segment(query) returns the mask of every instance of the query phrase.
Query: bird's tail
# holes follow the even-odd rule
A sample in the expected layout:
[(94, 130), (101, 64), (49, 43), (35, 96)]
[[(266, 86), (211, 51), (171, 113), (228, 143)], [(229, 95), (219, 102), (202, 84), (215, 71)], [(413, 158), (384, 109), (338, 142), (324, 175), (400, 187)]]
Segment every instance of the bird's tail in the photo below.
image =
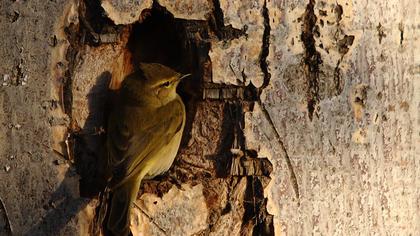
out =
[(110, 190), (107, 186), (99, 195), (99, 206), (96, 211), (95, 221), (94, 222), (93, 235), (100, 235), (100, 231), (107, 214), (107, 211), (110, 200)]
[(124, 183), (116, 188), (111, 190), (107, 187), (104, 192), (101, 200), (101, 204), (99, 208), (97, 220), (97, 226), (103, 226), (105, 235), (108, 234), (105, 232), (110, 232), (114, 235), (119, 235), (124, 236), (129, 235), (130, 231), (130, 213), (133, 201), (135, 201), (139, 190), (140, 182), (139, 180), (132, 180)]

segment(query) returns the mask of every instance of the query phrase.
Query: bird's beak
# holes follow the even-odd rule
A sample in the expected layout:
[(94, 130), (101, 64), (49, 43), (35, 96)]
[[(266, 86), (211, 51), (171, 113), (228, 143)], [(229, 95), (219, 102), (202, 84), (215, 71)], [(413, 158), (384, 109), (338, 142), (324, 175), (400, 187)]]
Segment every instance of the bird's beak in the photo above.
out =
[(178, 80), (180, 81), (181, 80), (192, 75), (193, 74), (184, 74), (186, 75), (181, 75)]

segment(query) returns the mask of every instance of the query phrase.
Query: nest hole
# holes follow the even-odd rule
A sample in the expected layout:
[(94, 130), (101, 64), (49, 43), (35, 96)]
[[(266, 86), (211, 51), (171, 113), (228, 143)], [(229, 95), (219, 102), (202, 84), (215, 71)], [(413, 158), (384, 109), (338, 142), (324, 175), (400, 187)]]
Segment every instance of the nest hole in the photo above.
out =
[[(142, 20), (131, 25), (125, 26), (116, 26), (108, 19), (99, 18), (102, 14), (91, 14), (89, 9), (94, 8), (87, 5), (85, 9), (86, 22), (81, 24), (88, 25), (98, 34), (110, 32), (122, 32), (126, 26), (129, 30), (129, 36), (126, 48), (131, 52), (131, 62), (134, 68), (141, 63), (158, 63), (172, 68), (181, 73), (192, 74), (191, 78), (182, 81), (178, 88), (178, 93), (182, 98), (186, 106), (187, 118), (180, 149), (184, 148), (190, 139), (193, 119), (196, 112), (197, 102), (201, 100), (203, 77), (209, 74), (205, 66), (209, 60), (208, 53), (211, 45), (204, 39), (208, 38), (207, 26), (205, 21), (184, 20), (175, 18), (169, 11), (155, 2), (152, 8), (144, 10), (141, 15)], [(105, 183), (100, 177), (105, 171), (101, 170), (92, 177), (92, 172), (97, 172), (100, 166), (106, 166), (102, 163), (104, 153), (103, 148), (105, 137), (87, 137), (75, 136), (75, 158), (78, 171), (81, 176), (80, 193), (84, 196), (94, 196), (101, 190)], [(101, 42), (97, 42), (94, 37), (88, 38), (89, 34), (81, 33), (84, 43), (93, 46), (101, 46)], [(92, 141), (103, 145), (96, 145), (100, 150), (89, 150), (88, 139), (96, 139)], [(101, 124), (106, 128), (106, 114)], [(105, 103), (104, 109), (109, 109)], [(111, 75), (107, 72), (108, 80)], [(95, 111), (95, 113), (102, 113), (102, 111)], [(82, 26), (81, 31), (86, 30)]]

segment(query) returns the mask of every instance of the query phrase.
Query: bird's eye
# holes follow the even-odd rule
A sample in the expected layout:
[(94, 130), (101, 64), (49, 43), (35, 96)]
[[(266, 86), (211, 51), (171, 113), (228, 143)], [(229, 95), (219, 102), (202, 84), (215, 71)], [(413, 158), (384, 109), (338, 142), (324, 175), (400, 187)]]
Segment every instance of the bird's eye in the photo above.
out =
[(169, 81), (166, 82), (161, 85), (164, 87), (169, 87), (170, 83)]

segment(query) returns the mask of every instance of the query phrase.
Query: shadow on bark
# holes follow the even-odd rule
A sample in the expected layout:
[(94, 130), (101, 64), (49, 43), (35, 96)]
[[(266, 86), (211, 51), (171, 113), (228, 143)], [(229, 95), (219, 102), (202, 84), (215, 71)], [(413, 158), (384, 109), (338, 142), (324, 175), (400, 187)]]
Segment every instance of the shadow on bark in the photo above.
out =
[[(66, 173), (64, 179), (58, 188), (51, 196), (48, 205), (52, 208), (40, 222), (23, 235), (25, 236), (42, 235), (58, 235), (63, 234), (62, 230), (79, 212), (86, 207), (89, 202), (89, 198), (96, 197), (104, 187), (106, 183), (104, 176), (106, 147), (105, 142), (106, 138), (105, 133), (106, 122), (110, 104), (112, 103), (113, 93), (108, 90), (108, 85), (111, 77), (110, 73), (106, 71), (96, 78), (96, 83), (91, 89), (88, 94), (88, 98), (89, 114), (86, 120), (84, 127), (80, 130), (70, 134), (70, 143), (74, 144), (71, 148), (73, 151), (75, 169), (70, 167)], [(75, 189), (75, 181), (78, 175), (80, 176), (79, 189)]]
[(78, 213), (81, 210), (87, 205), (89, 201), (88, 199), (75, 196), (74, 191), (74, 180), (71, 179), (77, 174), (72, 170), (70, 170), (66, 173), (65, 178), (55, 192), (51, 196), (49, 201), (49, 205), (52, 209), (47, 212), (46, 216), (38, 224), (34, 226), (25, 233), (24, 236), (35, 236), (56, 235), (65, 234), (62, 230)]
[(81, 131), (74, 133), (74, 139), (75, 143), (74, 150), (75, 165), (80, 176), (80, 195), (84, 197), (93, 197), (97, 196), (99, 192), (103, 190), (106, 184), (105, 174), (106, 164), (106, 138), (107, 118), (113, 103), (114, 92), (108, 89), (108, 86), (111, 79), (111, 74), (107, 71), (101, 74), (96, 80), (95, 84), (88, 93), (88, 106), (89, 114)]

